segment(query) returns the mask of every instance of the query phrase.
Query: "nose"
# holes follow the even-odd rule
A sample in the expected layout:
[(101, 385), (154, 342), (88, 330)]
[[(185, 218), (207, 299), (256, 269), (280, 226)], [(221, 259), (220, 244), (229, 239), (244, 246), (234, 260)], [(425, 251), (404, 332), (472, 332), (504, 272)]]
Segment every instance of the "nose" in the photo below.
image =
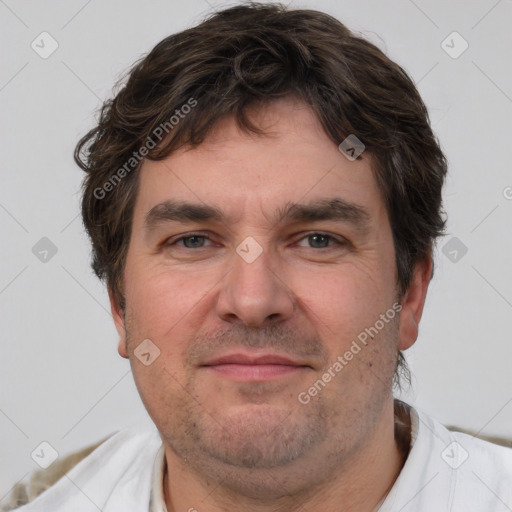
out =
[(233, 267), (222, 280), (216, 306), (218, 316), (225, 321), (232, 322), (240, 321), (249, 326), (261, 326), (271, 321), (275, 322), (287, 320), (292, 316), (294, 309), (294, 302), (293, 295), (287, 283), (284, 282), (284, 276), (280, 275), (276, 265), (272, 265), (272, 259), (267, 248), (252, 262), (248, 262), (236, 252), (233, 256)]

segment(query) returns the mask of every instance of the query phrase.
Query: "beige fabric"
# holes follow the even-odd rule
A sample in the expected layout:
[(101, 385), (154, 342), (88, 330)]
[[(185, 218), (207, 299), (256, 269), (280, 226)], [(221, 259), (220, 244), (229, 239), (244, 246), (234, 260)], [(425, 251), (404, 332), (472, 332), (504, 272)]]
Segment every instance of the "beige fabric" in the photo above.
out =
[(31, 474), (28, 481), (17, 483), (13, 488), (6, 503), (0, 504), (0, 511), (5, 512), (12, 510), (34, 500), (37, 496), (57, 482), (63, 476), (111, 436), (108, 437), (94, 444), (72, 453), (60, 460), (55, 461), (49, 468), (35, 471)]
[(493, 436), (483, 435), (470, 430), (465, 429), (454, 426), (444, 426), (449, 430), (464, 433), (491, 443), (499, 445), (510, 448), (512, 448), (512, 439), (505, 438), (497, 436)]

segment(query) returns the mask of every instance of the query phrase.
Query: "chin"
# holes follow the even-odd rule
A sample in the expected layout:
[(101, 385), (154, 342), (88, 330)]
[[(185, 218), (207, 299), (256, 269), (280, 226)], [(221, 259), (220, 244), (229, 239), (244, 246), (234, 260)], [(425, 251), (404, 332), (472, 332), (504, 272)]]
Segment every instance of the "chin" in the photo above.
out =
[(327, 434), (327, 426), (318, 415), (305, 415), (303, 411), (291, 411), (284, 407), (266, 404), (247, 404), (234, 408), (223, 415), (222, 423), (216, 423), (210, 416), (205, 416), (199, 424), (203, 426), (197, 440), (208, 455), (225, 464), (239, 468), (258, 469), (271, 469), (286, 466), (301, 458), (316, 445), (324, 440)]

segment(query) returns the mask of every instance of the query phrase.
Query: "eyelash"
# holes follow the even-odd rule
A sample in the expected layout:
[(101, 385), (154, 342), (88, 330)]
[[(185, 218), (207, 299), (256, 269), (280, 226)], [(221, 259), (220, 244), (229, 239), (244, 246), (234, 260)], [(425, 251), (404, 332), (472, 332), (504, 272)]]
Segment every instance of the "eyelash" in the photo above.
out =
[[(322, 232), (312, 231), (300, 238), (299, 241), (317, 235), (327, 238), (335, 244), (333, 245), (345, 246), (346, 242), (338, 239), (332, 235)], [(200, 237), (212, 241), (212, 240), (209, 236), (202, 233), (189, 233), (179, 237), (171, 242), (165, 244), (166, 247), (177, 245), (181, 241), (191, 238), (196, 237)], [(181, 247), (185, 249), (195, 250), (204, 249), (205, 247), (190, 248), (183, 246)], [(328, 249), (333, 248), (332, 244), (326, 247), (317, 248), (317, 250)], [(312, 249), (316, 248), (311, 247)]]

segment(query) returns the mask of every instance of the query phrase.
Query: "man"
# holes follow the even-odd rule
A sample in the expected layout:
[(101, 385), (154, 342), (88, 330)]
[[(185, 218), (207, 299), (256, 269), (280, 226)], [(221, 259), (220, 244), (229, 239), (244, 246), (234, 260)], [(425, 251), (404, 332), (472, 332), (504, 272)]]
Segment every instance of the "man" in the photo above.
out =
[(392, 389), (405, 369), (402, 352), (415, 342), (433, 267), (432, 253), (436, 238), (444, 233), (441, 194), (447, 163), (431, 130), (425, 106), (408, 75), (376, 48), (324, 13), (254, 3), (221, 11), (196, 27), (166, 38), (133, 68), (123, 89), (103, 107), (98, 126), (81, 139), (74, 156), (86, 173), (82, 206), (83, 220), (93, 245), (93, 269), (107, 284), (122, 357), (129, 358), (138, 390), (157, 430), (149, 432), (120, 431), (81, 458), (57, 482), (20, 510), (85, 511), (333, 511), (498, 512), (512, 509), (512, 451), (445, 428), (430, 417), (393, 398)]

